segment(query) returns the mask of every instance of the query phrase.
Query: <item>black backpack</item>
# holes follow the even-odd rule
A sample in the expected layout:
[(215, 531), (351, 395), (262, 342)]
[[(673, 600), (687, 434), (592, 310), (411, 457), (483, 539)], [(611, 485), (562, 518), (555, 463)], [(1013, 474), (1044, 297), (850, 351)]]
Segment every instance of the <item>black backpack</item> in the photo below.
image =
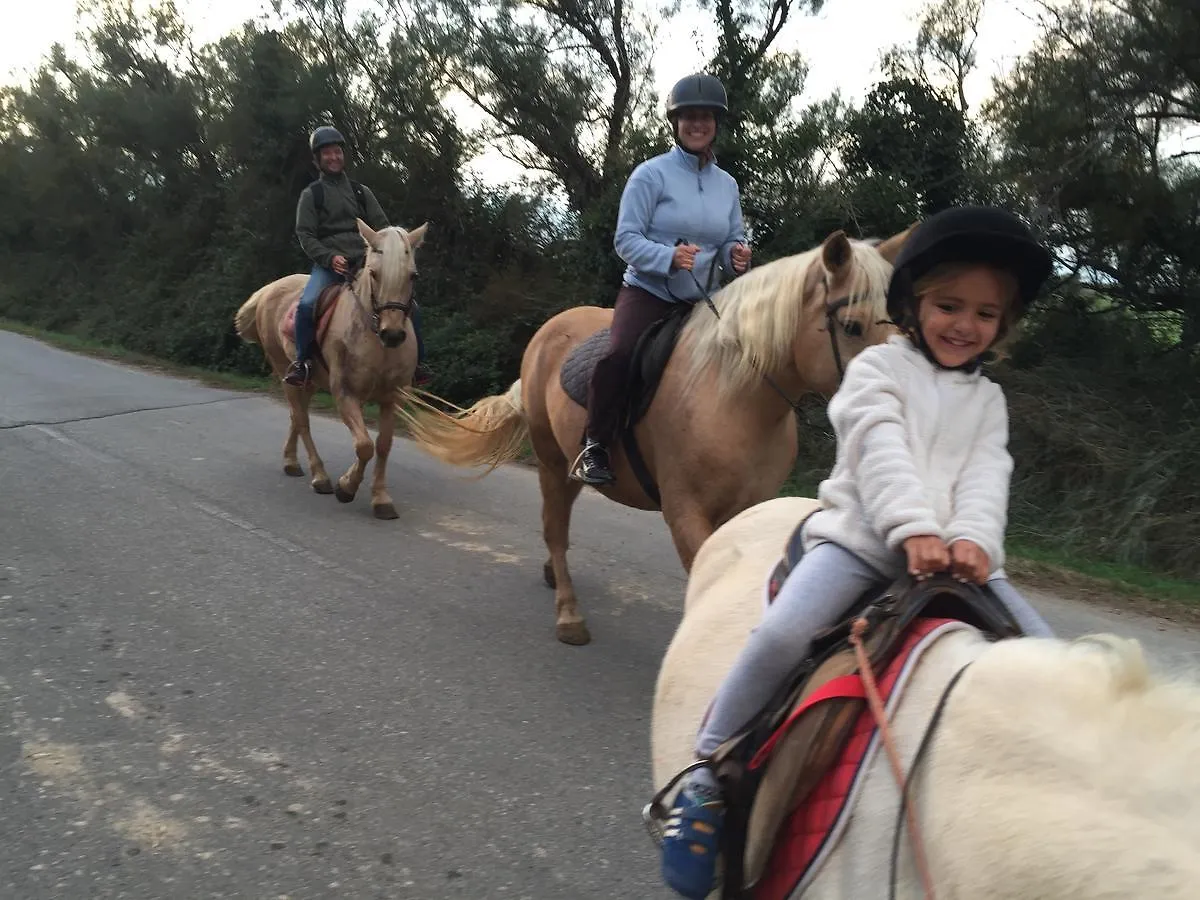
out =
[[(310, 186), (315, 208), (319, 212), (323, 209), (325, 192), (323, 182), (318, 178), (312, 182)], [(359, 217), (366, 221), (366, 205), (363, 185), (352, 180), (350, 182), (357, 200)]]

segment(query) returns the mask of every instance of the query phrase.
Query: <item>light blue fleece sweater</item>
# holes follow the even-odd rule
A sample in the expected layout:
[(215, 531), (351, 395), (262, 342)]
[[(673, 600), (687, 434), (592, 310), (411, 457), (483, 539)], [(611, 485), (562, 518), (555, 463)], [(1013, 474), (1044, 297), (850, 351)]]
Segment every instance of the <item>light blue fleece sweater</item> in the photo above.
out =
[(719, 273), (713, 273), (711, 286), (708, 279), (715, 263), (729, 276), (734, 276), (730, 251), (737, 242), (746, 242), (738, 185), (731, 175), (718, 167), (715, 157), (701, 169), (698, 157), (678, 147), (643, 162), (632, 173), (622, 194), (614, 243), (615, 250), (628, 265), (624, 278), (626, 284), (639, 287), (668, 302), (701, 300), (702, 295), (687, 271), (672, 268), (672, 259), (679, 238), (702, 248), (696, 255), (693, 272), (697, 281), (711, 292), (722, 285)]

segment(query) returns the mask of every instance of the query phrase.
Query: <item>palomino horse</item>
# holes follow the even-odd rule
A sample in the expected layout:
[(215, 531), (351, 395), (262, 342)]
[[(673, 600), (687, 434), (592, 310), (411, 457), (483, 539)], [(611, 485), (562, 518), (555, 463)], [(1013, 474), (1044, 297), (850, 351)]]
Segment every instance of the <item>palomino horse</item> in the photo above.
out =
[[(691, 309), (650, 404), (633, 433), (647, 472), (657, 487), (658, 502), (648, 493), (621, 445), (609, 448), (616, 482), (598, 489), (612, 500), (633, 508), (662, 511), (685, 571), (712, 530), (744, 508), (776, 495), (795, 463), (798, 443), (793, 405), (805, 392), (834, 393), (846, 362), (868, 345), (884, 341), (894, 331), (887, 321), (885, 293), (893, 261), (909, 231), (876, 245), (851, 241), (839, 230), (816, 248), (753, 269), (712, 295), (719, 317), (702, 301)], [(574, 352), (612, 322), (612, 309), (587, 306), (566, 310), (544, 323), (525, 349), (519, 380), (503, 395), (488, 397), (453, 416), (429, 406), (407, 415), (412, 436), (423, 449), (442, 460), (459, 466), (496, 466), (521, 454), (527, 436), (537, 460), (543, 504), (543, 535), (550, 556), (543, 570), (546, 583), (555, 589), (558, 639), (569, 644), (586, 644), (591, 638), (577, 603), (566, 560), (571, 509), (583, 485), (569, 477), (570, 463), (578, 457), (587, 409), (569, 394), (562, 375)], [(586, 377), (581, 377), (573, 392), (578, 399), (586, 392)]]
[[(359, 219), (356, 225), (366, 244), (366, 258), (353, 284), (341, 284), (328, 289), (334, 306), (320, 347), (324, 365), (315, 365), (313, 383), (307, 388), (283, 385), (291, 412), (291, 425), (284, 449), (284, 473), (295, 477), (304, 475), (296, 454), (298, 438), (304, 443), (313, 477), (310, 485), (319, 494), (333, 493), (343, 504), (354, 500), (370, 460), (376, 456), (371, 498), (375, 517), (394, 520), (398, 516), (386, 487), (386, 464), (393, 440), (398, 391), (411, 385), (418, 357), (411, 322), (413, 283), (416, 276), (415, 251), (423, 242), (428, 223), (410, 232), (391, 226), (376, 232)], [(297, 273), (277, 280), (257, 290), (235, 314), (236, 331), (245, 341), (260, 343), (274, 373), (281, 377), (294, 357), (294, 339), (284, 331), (308, 277)], [(357, 460), (333, 486), (311, 436), (308, 409), (312, 394), (318, 387), (329, 391), (353, 438)], [(363, 405), (375, 400), (380, 410), (377, 440), (373, 443), (363, 419)], [(323, 297), (319, 309), (327, 307)]]
[[(916, 662), (902, 695), (891, 707), (890, 726), (906, 778), (924, 736), (932, 733), (909, 792), (936, 897), (1008, 900), (1041, 897), (1081, 900), (1115, 897), (1200, 898), (1200, 786), (1200, 686), (1188, 681), (1167, 682), (1150, 676), (1139, 644), (1109, 634), (1069, 641), (1026, 638), (989, 642), (965, 624), (936, 639)], [(690, 572), (683, 618), (662, 661), (653, 707), (651, 749), (654, 784), (661, 787), (692, 761), (697, 731), (710, 701), (763, 612), (765, 580), (797, 523), (818, 505), (815, 500), (787, 497), (768, 501), (746, 510), (717, 530), (701, 549)], [(840, 837), (829, 837), (800, 882), (789, 865), (811, 848), (786, 828), (775, 844), (767, 872), (788, 872), (786, 881), (767, 877), (755, 897), (801, 896), (815, 900), (888, 897), (900, 794), (886, 755), (880, 750), (862, 773)], [(896, 870), (898, 898), (923, 896), (906, 827)], [(936, 720), (932, 718), (955, 674), (969, 661)]]

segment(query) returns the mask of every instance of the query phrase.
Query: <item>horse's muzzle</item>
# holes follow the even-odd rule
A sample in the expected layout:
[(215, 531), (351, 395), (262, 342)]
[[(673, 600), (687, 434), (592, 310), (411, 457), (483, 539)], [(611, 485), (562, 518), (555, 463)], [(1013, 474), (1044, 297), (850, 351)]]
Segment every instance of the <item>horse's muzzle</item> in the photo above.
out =
[(394, 348), (405, 342), (407, 335), (406, 330), (402, 329), (396, 330), (381, 330), (379, 334), (381, 340), (387, 348)]

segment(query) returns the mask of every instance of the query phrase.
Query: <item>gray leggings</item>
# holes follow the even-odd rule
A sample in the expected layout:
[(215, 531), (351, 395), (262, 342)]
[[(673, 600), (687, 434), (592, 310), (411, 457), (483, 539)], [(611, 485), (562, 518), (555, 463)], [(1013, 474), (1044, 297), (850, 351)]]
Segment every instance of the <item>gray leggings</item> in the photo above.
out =
[[(720, 688), (696, 744), (697, 757), (707, 758), (761, 709), (795, 667), (810, 653), (815, 634), (837, 623), (860, 596), (877, 583), (887, 580), (861, 559), (835, 543), (823, 543), (806, 552), (789, 576), (749, 639)], [(996, 577), (987, 582), (994, 595), (1006, 606), (1024, 632), (1031, 636), (1053, 636), (1052, 629), (1004, 577)]]

